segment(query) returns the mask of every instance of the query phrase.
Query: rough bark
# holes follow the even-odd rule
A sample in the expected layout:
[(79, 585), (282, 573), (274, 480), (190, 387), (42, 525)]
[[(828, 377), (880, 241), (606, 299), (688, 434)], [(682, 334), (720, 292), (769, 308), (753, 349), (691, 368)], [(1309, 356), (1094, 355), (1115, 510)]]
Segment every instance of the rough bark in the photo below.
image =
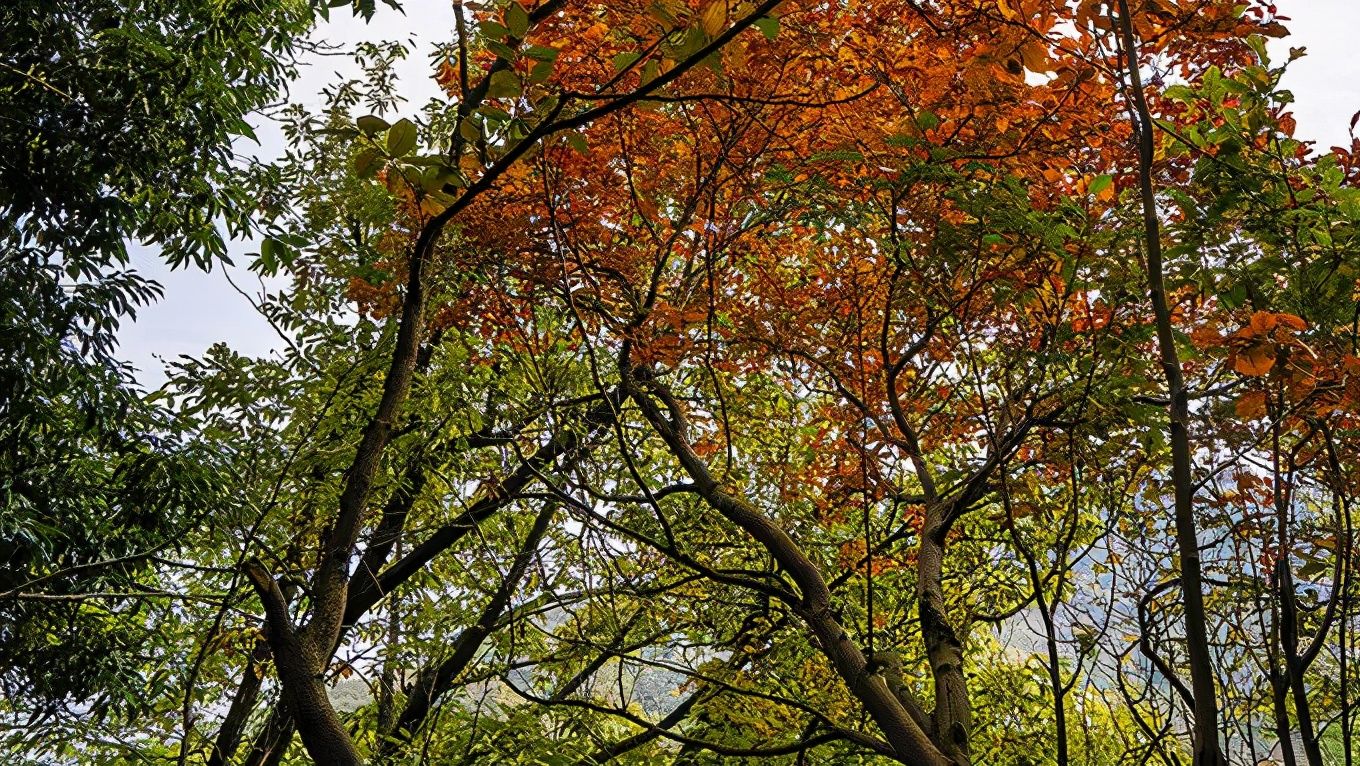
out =
[(324, 664), (308, 644), (300, 639), (288, 613), (288, 609), (276, 582), (259, 561), (251, 560), (245, 564), (245, 572), (263, 602), (267, 620), (266, 635), (272, 651), (281, 685), (283, 698), (302, 735), (304, 745), (314, 761), (331, 766), (359, 766), (362, 762), (348, 734), (329, 701), (320, 668)]
[(932, 718), (936, 743), (946, 756), (960, 764), (970, 763), (969, 735), (971, 731), (971, 710), (963, 669), (962, 643), (948, 620), (943, 588), (943, 563), (948, 521), (947, 506), (937, 503), (927, 507), (926, 518), (918, 559), (918, 604), (920, 625), (934, 684), (935, 702)]

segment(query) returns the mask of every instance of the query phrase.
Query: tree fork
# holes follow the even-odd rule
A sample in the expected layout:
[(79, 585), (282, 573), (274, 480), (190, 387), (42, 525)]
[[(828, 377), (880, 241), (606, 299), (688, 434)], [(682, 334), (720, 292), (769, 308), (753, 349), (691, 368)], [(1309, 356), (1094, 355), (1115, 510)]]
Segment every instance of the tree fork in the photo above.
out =
[(958, 766), (958, 762), (945, 753), (916, 722), (922, 717), (909, 711), (880, 675), (872, 672), (867, 658), (832, 613), (831, 594), (818, 568), (786, 533), (746, 501), (725, 491), (686, 441), (683, 415), (674, 399), (648, 374), (646, 384), (660, 395), (674, 420), (669, 420), (641, 387), (625, 360), (621, 367), (623, 385), (648, 421), (695, 484), (696, 490), (707, 504), (759, 542), (794, 580), (802, 596), (802, 603), (792, 605), (817, 640), (818, 645), (850, 691), (866, 709), (901, 762), (926, 766)]
[(317, 655), (299, 636), (288, 614), (288, 607), (276, 582), (260, 562), (253, 559), (245, 563), (244, 570), (264, 605), (267, 623), (266, 635), (273, 653), (282, 688), (283, 697), (298, 726), (309, 755), (317, 762), (335, 766), (361, 766), (362, 761), (350, 737), (329, 701), (323, 679), (324, 667), (319, 668)]

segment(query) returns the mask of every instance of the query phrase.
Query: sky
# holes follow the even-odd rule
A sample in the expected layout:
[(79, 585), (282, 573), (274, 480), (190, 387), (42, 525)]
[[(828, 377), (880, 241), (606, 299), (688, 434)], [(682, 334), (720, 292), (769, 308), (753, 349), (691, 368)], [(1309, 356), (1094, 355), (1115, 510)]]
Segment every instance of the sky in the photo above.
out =
[[(140, 382), (151, 389), (165, 380), (162, 360), (172, 360), (182, 355), (199, 356), (212, 344), (223, 340), (240, 353), (253, 356), (268, 354), (284, 344), (229, 281), (228, 276), (248, 295), (258, 295), (264, 287), (244, 266), (251, 244), (237, 242), (231, 248), (238, 266), (204, 272), (191, 269), (169, 270), (148, 250), (134, 249), (134, 267), (163, 285), (165, 295), (160, 301), (139, 311), (135, 321), (125, 322), (119, 334), (122, 356), (137, 369)], [(1277, 0), (1276, 4), (1292, 33), (1289, 38), (1273, 41), (1272, 56), (1282, 62), (1290, 47), (1307, 46), (1307, 55), (1292, 65), (1284, 83), (1296, 96), (1294, 111), (1300, 137), (1316, 141), (1320, 149), (1347, 144), (1350, 118), (1360, 109), (1360, 55), (1357, 51), (1356, 30), (1360, 30), (1360, 0)], [(453, 37), (453, 16), (449, 0), (402, 0), (404, 15), (380, 4), (376, 17), (367, 24), (340, 9), (314, 32), (313, 39), (348, 48), (363, 40), (401, 40), (411, 42), (412, 55), (397, 66), (401, 84), (411, 110), (437, 94), (428, 55), (436, 43)], [(312, 107), (320, 107), (319, 92), (326, 84), (355, 76), (357, 69), (351, 58), (343, 56), (310, 57), (290, 92), (291, 99)], [(265, 121), (256, 121), (260, 144), (241, 144), (237, 150), (263, 158), (276, 156), (283, 150), (279, 131)]]

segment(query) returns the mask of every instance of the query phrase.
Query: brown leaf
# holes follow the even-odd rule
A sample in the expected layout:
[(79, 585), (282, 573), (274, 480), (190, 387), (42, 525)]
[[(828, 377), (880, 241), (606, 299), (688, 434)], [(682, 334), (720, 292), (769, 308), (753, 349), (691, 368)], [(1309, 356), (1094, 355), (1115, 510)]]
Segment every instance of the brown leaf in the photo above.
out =
[(1287, 313), (1282, 313), (1274, 315), (1279, 324), (1288, 327), (1292, 329), (1301, 331), (1307, 329), (1307, 324), (1305, 320), (1295, 315)]
[(1252, 391), (1245, 394), (1235, 402), (1235, 412), (1238, 417), (1244, 419), (1251, 419), (1266, 413), (1266, 395), (1264, 391)]

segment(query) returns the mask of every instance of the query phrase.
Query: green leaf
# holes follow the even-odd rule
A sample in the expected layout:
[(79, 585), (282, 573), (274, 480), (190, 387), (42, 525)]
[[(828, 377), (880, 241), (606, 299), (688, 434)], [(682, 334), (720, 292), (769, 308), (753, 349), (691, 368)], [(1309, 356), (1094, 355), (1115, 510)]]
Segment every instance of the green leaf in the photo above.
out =
[(522, 92), (522, 88), (519, 78), (514, 72), (507, 69), (503, 69), (496, 72), (491, 76), (487, 92), (490, 97), (497, 98), (511, 98), (519, 96)]
[(1247, 297), (1247, 289), (1245, 284), (1238, 282), (1226, 289), (1219, 288), (1218, 297), (1221, 304), (1228, 309), (1235, 309), (1245, 304)]
[(402, 118), (387, 131), (386, 143), (389, 154), (395, 157), (403, 156), (411, 152), (416, 146), (418, 133), (416, 125), (408, 119)]
[(501, 40), (510, 35), (510, 30), (504, 25), (491, 21), (484, 21), (479, 26), (479, 30), (483, 36), (492, 40)]
[(277, 273), (279, 266), (291, 264), (293, 257), (293, 251), (284, 242), (272, 237), (267, 237), (261, 243), (259, 267), (262, 273), (271, 275)]
[(685, 33), (679, 44), (673, 46), (672, 51), (673, 58), (680, 60), (688, 59), (699, 52), (709, 41), (708, 37), (700, 27), (690, 27)]
[(653, 58), (645, 64), (640, 75), (640, 81), (642, 85), (646, 85), (656, 78), (659, 74), (659, 62)]
[(521, 39), (526, 35), (529, 27), (529, 18), (527, 12), (518, 3), (512, 2), (507, 9), (505, 15), (506, 26), (514, 37)]
[(370, 136), (389, 129), (390, 124), (381, 118), (374, 115), (367, 115), (357, 118), (356, 123), (360, 131), (366, 135)]
[(236, 134), (250, 139), (259, 146), (260, 142), (253, 128), (244, 120), (235, 120), (232, 125), (231, 131)]
[(1299, 570), (1299, 576), (1305, 580), (1311, 580), (1315, 577), (1326, 572), (1331, 568), (1327, 563), (1316, 560), (1312, 560), (1305, 563), (1303, 567)]
[(444, 165), (424, 168), (419, 175), (419, 185), (426, 193), (433, 193), (441, 191), (445, 184), (458, 179), (455, 170)]
[(493, 127), (510, 120), (511, 116), (508, 112), (493, 105), (485, 105), (478, 110), (488, 124)]
[(1269, 62), (1269, 58), (1266, 46), (1266, 41), (1264, 37), (1260, 35), (1251, 35), (1246, 40), (1247, 44), (1257, 55), (1258, 59), (1263, 63)]
[(1163, 92), (1163, 97), (1170, 100), (1179, 101), (1184, 103), (1188, 103), (1194, 100), (1195, 95), (1192, 89), (1184, 85), (1176, 84), (1167, 87)]
[(1103, 174), (1093, 179), (1089, 185), (1088, 189), (1091, 194), (1099, 194), (1111, 186), (1113, 179), (1111, 175), (1107, 174)]
[(485, 44), (486, 49), (492, 52), (500, 59), (513, 63), (517, 58), (516, 51), (503, 43), (494, 41), (487, 41)]
[(640, 53), (633, 51), (619, 53), (612, 58), (613, 65), (616, 72), (623, 71), (634, 63), (640, 58)]
[(529, 83), (536, 84), (544, 82), (551, 76), (554, 66), (553, 61), (538, 61), (530, 71), (528, 79)]
[(532, 45), (523, 51), (529, 57), (539, 61), (556, 61), (560, 53), (558, 49), (552, 47), (539, 45)]
[(780, 27), (780, 22), (778, 18), (766, 16), (753, 21), (753, 25), (763, 33), (767, 40), (773, 41), (778, 34)]

